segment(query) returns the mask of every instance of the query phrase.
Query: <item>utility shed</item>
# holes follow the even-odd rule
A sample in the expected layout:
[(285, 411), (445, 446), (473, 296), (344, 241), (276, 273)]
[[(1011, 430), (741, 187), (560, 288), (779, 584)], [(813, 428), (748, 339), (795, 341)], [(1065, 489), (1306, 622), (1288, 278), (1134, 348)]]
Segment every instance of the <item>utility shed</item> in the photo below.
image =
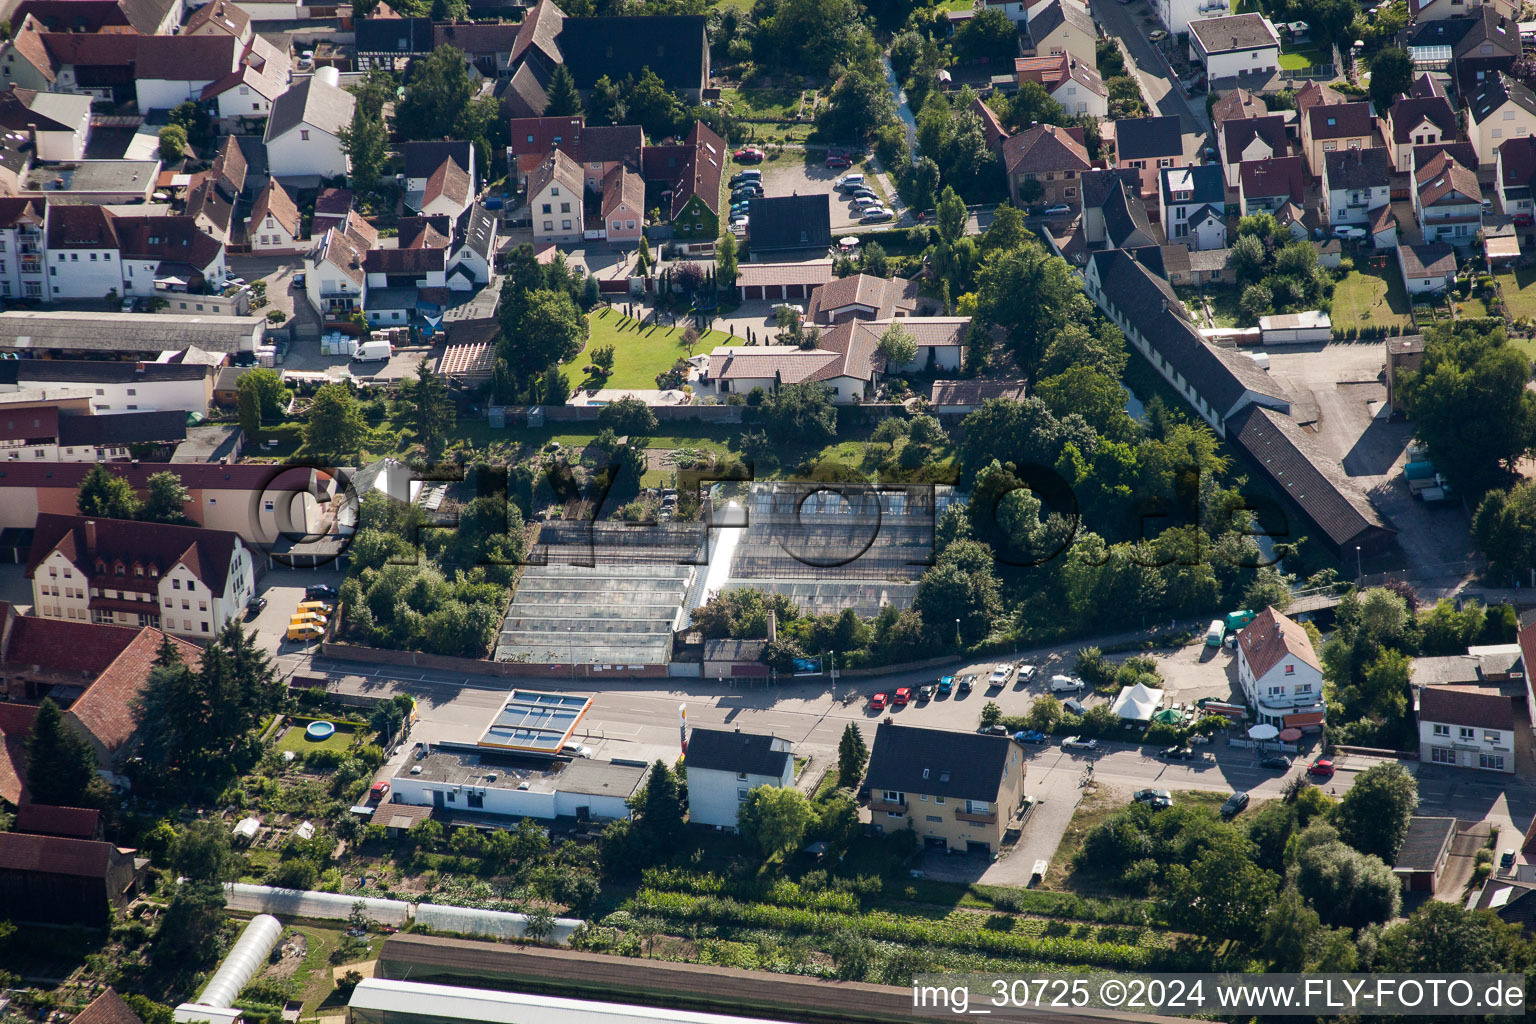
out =
[(1405, 891), (1434, 893), (1448, 859), (1457, 824), (1456, 818), (1446, 817), (1415, 817), (1411, 819), (1408, 831), (1393, 867)]
[(1332, 335), (1331, 319), (1327, 313), (1320, 311), (1308, 311), (1297, 313), (1260, 317), (1258, 321), (1263, 345), (1280, 345), (1328, 342)]

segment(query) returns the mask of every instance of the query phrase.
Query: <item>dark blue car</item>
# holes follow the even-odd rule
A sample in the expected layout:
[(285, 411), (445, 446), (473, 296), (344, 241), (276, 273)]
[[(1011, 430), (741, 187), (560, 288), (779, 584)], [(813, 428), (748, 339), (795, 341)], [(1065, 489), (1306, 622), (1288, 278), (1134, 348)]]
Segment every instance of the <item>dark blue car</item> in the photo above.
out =
[(1037, 730), (1023, 730), (1014, 734), (1013, 739), (1018, 742), (1023, 743), (1042, 743), (1046, 741), (1046, 734)]

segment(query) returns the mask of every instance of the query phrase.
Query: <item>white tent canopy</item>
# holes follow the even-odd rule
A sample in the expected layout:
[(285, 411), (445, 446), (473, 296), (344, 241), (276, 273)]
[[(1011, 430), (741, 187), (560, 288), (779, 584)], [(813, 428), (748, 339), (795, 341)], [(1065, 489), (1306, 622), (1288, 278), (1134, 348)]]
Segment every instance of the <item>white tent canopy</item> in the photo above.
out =
[(1154, 713), (1161, 707), (1165, 691), (1148, 687), (1138, 682), (1133, 686), (1123, 688), (1112, 704), (1111, 711), (1118, 717), (1124, 720), (1145, 722), (1150, 720)]

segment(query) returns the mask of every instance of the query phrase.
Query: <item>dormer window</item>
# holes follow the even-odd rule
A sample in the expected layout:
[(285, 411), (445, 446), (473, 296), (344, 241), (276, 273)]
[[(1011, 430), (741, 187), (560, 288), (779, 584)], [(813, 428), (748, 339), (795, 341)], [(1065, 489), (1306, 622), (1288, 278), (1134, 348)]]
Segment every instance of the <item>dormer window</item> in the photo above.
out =
[(104, 560), (98, 559), (96, 563), (96, 571), (98, 575), (106, 575), (106, 565)]
[(125, 565), (120, 561), (115, 564), (115, 575), (120, 576), (125, 576)]

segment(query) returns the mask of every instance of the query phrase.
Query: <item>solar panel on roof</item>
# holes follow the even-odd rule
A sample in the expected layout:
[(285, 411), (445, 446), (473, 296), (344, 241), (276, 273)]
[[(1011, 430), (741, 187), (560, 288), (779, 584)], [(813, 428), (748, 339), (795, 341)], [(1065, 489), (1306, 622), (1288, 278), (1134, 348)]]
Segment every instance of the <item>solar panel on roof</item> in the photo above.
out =
[(574, 695), (522, 690), (514, 690), (496, 714), (479, 740), (479, 745), (537, 753), (558, 753), (591, 705), (591, 698)]

